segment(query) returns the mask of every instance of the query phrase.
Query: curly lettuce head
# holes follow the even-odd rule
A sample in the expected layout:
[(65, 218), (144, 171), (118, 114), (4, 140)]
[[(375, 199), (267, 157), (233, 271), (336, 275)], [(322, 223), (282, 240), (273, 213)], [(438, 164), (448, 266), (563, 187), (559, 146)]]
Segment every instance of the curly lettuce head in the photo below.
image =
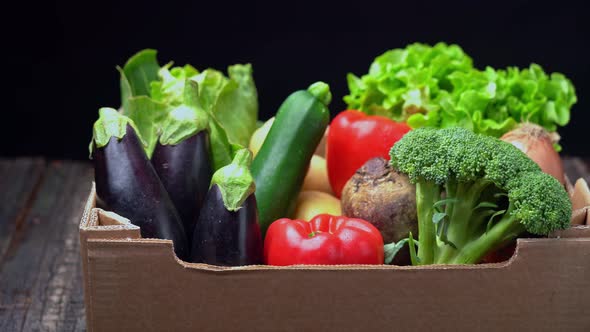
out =
[(370, 68), (369, 73), (360, 77), (348, 73), (348, 86), (351, 93), (343, 98), (350, 109), (357, 109), (369, 114), (382, 115), (397, 121), (407, 121), (412, 128), (427, 126), (441, 128), (458, 126), (467, 128), (476, 132), (498, 137), (510, 130), (518, 123), (527, 121), (539, 124), (551, 132), (569, 122), (571, 106), (577, 101), (573, 85), (564, 75), (557, 73), (547, 75), (539, 65), (533, 63), (529, 68), (521, 69), (510, 67), (504, 70), (498, 70), (488, 67), (484, 71), (474, 68), (472, 59), (458, 46), (441, 43), (431, 46), (417, 43), (410, 45), (404, 49), (396, 49), (388, 51), (376, 58)]

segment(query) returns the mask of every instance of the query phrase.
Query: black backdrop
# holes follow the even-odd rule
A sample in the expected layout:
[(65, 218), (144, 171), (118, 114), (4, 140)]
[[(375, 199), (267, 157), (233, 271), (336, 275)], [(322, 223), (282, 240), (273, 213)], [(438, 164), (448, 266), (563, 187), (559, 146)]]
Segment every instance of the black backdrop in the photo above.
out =
[(441, 1), (430, 3), (415, 1), (357, 1), (350, 4), (294, 1), (265, 4), (259, 2), (195, 1), (187, 4), (171, 0), (163, 2), (99, 1), (24, 3), (4, 11), (3, 29), (7, 36), (2, 52), (8, 59), (3, 61), (3, 77), (9, 88), (4, 88), (0, 156), (43, 155), (52, 158), (86, 159), (92, 124), (100, 106), (119, 106), (118, 74), (115, 68), (135, 52), (146, 47), (159, 49), (160, 64), (173, 60), (179, 65), (190, 63), (200, 69), (207, 67), (223, 69), (231, 63), (252, 62), (259, 95), (261, 119), (269, 118), (288, 94), (317, 80), (324, 80), (330, 84), (335, 98), (331, 108), (333, 115), (344, 108), (342, 97), (347, 93), (346, 72), (365, 73), (374, 57), (391, 48), (401, 47), (416, 41), (431, 43), (442, 41), (460, 44), (474, 59), (477, 67), (527, 66), (532, 62), (540, 63), (548, 72), (558, 71), (567, 75), (576, 85), (579, 102), (572, 110), (572, 122), (560, 131), (565, 154), (589, 155), (585, 123), (590, 123), (588, 96), (590, 92), (589, 39), (590, 18), (582, 3), (567, 1)]

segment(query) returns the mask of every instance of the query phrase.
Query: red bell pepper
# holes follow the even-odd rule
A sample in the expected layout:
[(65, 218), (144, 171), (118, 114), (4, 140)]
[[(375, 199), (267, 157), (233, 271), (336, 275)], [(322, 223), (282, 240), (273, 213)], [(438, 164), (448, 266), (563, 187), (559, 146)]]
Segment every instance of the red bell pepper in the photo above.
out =
[(336, 196), (340, 197), (345, 184), (364, 163), (373, 157), (382, 157), (389, 160), (389, 152), (392, 146), (408, 132), (412, 129), (405, 123), (399, 123), (382, 116), (369, 116), (359, 111), (347, 110), (337, 115), (330, 124), (327, 140), (327, 167), (330, 184)]
[(382, 237), (378, 229), (365, 220), (325, 214), (320, 214), (309, 221), (295, 220), (284, 218), (272, 223), (267, 231), (264, 247), (264, 255), (266, 264), (273, 265), (321, 264), (325, 265), (346, 264), (384, 264), (384, 246)]

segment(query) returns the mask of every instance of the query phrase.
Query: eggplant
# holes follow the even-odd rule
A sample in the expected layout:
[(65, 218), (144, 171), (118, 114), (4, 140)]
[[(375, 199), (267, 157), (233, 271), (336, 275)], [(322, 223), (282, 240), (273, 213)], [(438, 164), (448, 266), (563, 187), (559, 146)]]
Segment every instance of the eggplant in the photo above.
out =
[(243, 149), (238, 151), (232, 163), (219, 169), (213, 176), (210, 189), (207, 194), (205, 202), (195, 227), (192, 243), (191, 262), (227, 266), (237, 266), (257, 264), (261, 264), (263, 259), (262, 248), (262, 237), (259, 225), (254, 181), (249, 169), (251, 158), (250, 150)]
[(140, 227), (142, 237), (173, 240), (175, 254), (181, 259), (185, 260), (189, 257), (186, 236), (181, 220), (166, 190), (158, 177), (143, 148), (141, 139), (136, 132), (134, 122), (111, 108), (101, 108), (100, 116), (94, 125), (94, 134), (91, 146), (91, 152), (94, 162), (97, 199), (97, 204), (128, 219), (134, 224)]
[(159, 142), (156, 146), (151, 160), (156, 172), (169, 195), (180, 216), (188, 238), (189, 247), (196, 222), (210, 183), (212, 172), (209, 155), (210, 149), (208, 131), (202, 130), (196, 134), (174, 145), (166, 145)]
[(204, 207), (196, 225), (194, 234), (191, 261), (195, 262), (226, 266), (236, 266), (258, 264), (262, 264), (262, 241), (257, 212), (256, 200), (254, 194), (250, 194), (238, 211), (230, 211), (224, 206), (219, 186), (215, 185), (208, 192)]

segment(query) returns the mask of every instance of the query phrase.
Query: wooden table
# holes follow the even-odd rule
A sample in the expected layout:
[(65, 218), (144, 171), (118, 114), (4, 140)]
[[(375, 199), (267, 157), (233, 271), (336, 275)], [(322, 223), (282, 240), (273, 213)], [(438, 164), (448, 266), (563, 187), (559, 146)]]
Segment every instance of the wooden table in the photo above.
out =
[[(79, 251), (78, 226), (94, 173), (89, 162), (47, 161), (41, 158), (20, 158), (16, 159), (0, 159), (0, 331), (84, 331), (85, 327), (83, 292)], [(590, 183), (590, 159), (564, 158), (565, 171), (572, 180), (583, 176)]]

